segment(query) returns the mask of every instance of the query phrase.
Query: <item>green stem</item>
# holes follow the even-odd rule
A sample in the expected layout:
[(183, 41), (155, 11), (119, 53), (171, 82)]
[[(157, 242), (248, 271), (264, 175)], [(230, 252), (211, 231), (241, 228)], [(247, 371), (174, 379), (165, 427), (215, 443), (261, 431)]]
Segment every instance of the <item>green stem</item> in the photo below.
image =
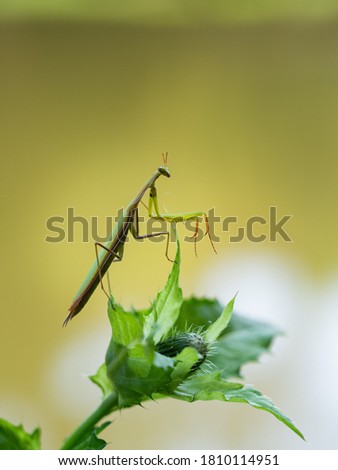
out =
[(88, 432), (92, 431), (93, 427), (103, 418), (113, 411), (113, 410), (118, 404), (118, 397), (116, 392), (113, 392), (105, 398), (94, 412), (80, 424), (80, 425), (64, 442), (60, 450), (67, 450), (74, 449)]

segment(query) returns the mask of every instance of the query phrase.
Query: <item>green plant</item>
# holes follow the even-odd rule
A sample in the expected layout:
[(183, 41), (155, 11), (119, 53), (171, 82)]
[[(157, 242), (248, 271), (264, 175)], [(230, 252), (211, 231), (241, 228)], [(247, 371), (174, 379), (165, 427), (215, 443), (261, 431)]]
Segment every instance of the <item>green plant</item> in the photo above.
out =
[[(266, 324), (251, 320), (232, 313), (235, 297), (223, 308), (217, 300), (198, 298), (183, 299), (182, 292), (179, 286), (180, 246), (177, 240), (176, 258), (166, 284), (149, 309), (141, 311), (127, 311), (115, 303), (115, 310), (111, 306), (112, 302), (108, 302), (108, 314), (112, 332), (111, 340), (107, 350), (105, 362), (90, 379), (101, 388), (103, 396), (101, 404), (64, 442), (61, 449), (103, 449), (107, 443), (98, 436), (111, 422), (100, 424), (104, 418), (119, 409), (140, 404), (147, 400), (168, 397), (189, 402), (200, 400), (216, 400), (245, 403), (272, 414), (303, 439), (303, 435), (289, 419), (264, 395), (250, 386), (228, 380), (240, 376), (241, 367), (247, 362), (257, 360), (260, 355), (268, 350), (272, 341), (280, 332)], [(40, 449), (40, 429), (36, 429), (32, 434), (25, 432), (22, 426), (15, 426), (4, 420), (0, 420), (0, 449)]]

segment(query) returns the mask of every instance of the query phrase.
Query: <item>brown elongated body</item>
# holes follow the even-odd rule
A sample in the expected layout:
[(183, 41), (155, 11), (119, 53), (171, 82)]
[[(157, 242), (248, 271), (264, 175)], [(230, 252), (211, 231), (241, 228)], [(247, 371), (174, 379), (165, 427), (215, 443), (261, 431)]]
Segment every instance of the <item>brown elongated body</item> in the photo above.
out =
[[(162, 175), (170, 177), (169, 169), (165, 166), (160, 166), (144, 185), (132, 201), (127, 206), (123, 211), (116, 224), (108, 241), (103, 245), (96, 243), (95, 246), (100, 246), (101, 250), (97, 255), (97, 259), (93, 264), (81, 286), (75, 296), (69, 309), (69, 313), (63, 324), (64, 326), (75, 316), (82, 310), (99, 284), (102, 283), (102, 279), (112, 262), (122, 260), (124, 246), (129, 230), (135, 239), (139, 239), (152, 237), (162, 235), (169, 235), (168, 232), (163, 232), (143, 235), (139, 235), (138, 224), (138, 206), (146, 191), (154, 186), (155, 181)], [(166, 164), (166, 157), (164, 161)]]

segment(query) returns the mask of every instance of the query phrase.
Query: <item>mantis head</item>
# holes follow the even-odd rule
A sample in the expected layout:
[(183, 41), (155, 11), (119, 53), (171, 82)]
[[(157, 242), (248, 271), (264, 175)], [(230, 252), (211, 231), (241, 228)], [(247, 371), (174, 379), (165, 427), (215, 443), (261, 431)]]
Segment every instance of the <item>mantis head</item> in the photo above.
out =
[(169, 170), (167, 166), (168, 154), (168, 152), (165, 153), (167, 154), (162, 153), (162, 156), (164, 165), (159, 167), (158, 170), (161, 174), (167, 177), (169, 177), (171, 176)]
[(167, 167), (163, 166), (160, 166), (158, 169), (159, 172), (163, 175), (167, 177), (170, 177), (171, 176)]

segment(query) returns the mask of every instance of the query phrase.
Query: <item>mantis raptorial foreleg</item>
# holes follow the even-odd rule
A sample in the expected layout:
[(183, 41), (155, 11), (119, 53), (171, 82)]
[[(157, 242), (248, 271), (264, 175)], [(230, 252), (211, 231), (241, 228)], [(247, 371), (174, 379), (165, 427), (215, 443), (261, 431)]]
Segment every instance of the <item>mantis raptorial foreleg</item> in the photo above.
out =
[[(201, 211), (192, 212), (188, 213), (166, 214), (160, 213), (158, 204), (157, 191), (155, 184), (150, 187), (150, 191), (148, 211), (149, 217), (158, 220), (164, 220), (170, 223), (183, 222), (190, 220), (195, 220), (196, 222), (195, 231), (192, 237), (189, 237), (194, 240), (195, 255), (197, 255), (196, 243), (198, 234), (199, 220), (200, 216), (204, 219), (206, 230), (204, 236), (208, 235), (211, 245), (215, 253), (217, 253), (210, 235), (209, 224), (208, 218), (206, 213)], [(153, 208), (154, 210), (156, 215), (153, 215)]]

